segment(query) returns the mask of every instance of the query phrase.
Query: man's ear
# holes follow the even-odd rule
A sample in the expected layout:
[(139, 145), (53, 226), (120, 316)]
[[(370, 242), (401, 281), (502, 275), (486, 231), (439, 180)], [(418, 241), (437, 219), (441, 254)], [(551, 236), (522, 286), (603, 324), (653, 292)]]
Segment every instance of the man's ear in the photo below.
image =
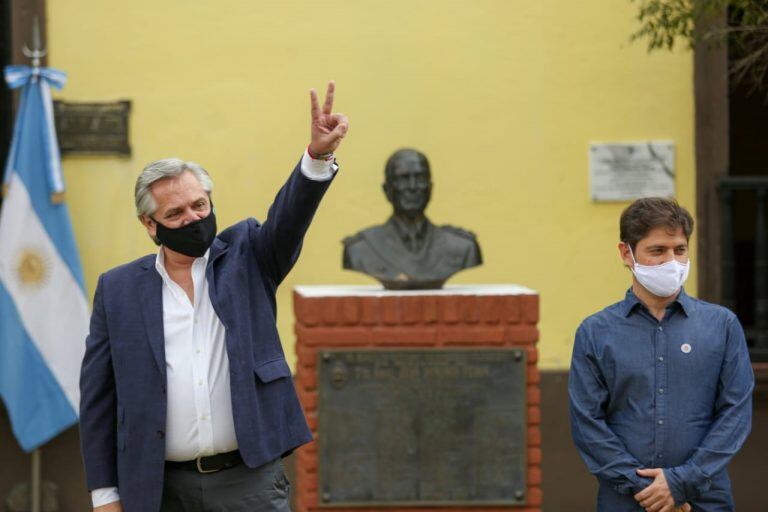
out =
[(393, 200), (392, 198), (390, 188), (386, 182), (382, 184), (382, 189), (387, 199), (391, 204)]
[(625, 267), (632, 269), (634, 264), (630, 250), (630, 245), (624, 242), (619, 242), (618, 247), (621, 259)]
[(156, 222), (147, 215), (144, 214), (139, 217), (139, 219), (142, 224), (147, 230), (150, 237), (154, 239), (156, 232), (157, 228), (156, 226)]

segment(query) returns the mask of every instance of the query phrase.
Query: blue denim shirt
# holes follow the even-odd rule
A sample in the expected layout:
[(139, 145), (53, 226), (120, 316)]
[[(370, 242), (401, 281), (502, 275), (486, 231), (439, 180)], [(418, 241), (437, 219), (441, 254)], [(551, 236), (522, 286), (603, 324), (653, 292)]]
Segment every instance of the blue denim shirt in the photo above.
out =
[(682, 289), (660, 323), (630, 290), (623, 300), (584, 320), (576, 334), (569, 379), (570, 420), (574, 442), (589, 469), (599, 480), (598, 511), (617, 512), (643, 510), (632, 496), (652, 482), (636, 474), (637, 468), (662, 468), (677, 505), (687, 502), (698, 512), (734, 510), (726, 466), (742, 445), (751, 429), (753, 373), (742, 327), (734, 314), (725, 308), (692, 298)]

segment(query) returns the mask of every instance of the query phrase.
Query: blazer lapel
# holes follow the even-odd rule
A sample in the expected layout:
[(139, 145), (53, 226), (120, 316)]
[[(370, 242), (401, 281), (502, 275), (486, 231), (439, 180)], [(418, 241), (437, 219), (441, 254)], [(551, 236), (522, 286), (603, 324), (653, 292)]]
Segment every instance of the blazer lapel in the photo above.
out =
[(164, 333), (162, 291), (162, 279), (154, 266), (155, 259), (150, 259), (142, 265), (143, 269), (139, 275), (140, 282), (141, 310), (148, 339), (155, 361), (161, 374), (164, 388), (166, 380), (166, 365), (164, 345)]
[(222, 316), (222, 312), (218, 298), (215, 277), (214, 267), (216, 260), (228, 251), (230, 245), (217, 238), (215, 238), (210, 250), (208, 263), (206, 269), (206, 278), (208, 282), (209, 295), (213, 308), (220, 320), (226, 328), (227, 324), (226, 319)]

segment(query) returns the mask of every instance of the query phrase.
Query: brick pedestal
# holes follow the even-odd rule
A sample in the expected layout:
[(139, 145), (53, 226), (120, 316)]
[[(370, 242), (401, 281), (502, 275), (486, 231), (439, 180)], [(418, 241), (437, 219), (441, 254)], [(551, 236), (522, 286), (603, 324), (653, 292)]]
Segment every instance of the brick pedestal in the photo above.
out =
[(497, 511), (540, 512), (542, 500), (541, 485), (541, 470), (540, 393), (536, 343), (538, 339), (539, 297), (533, 290), (513, 285), (449, 286), (442, 290), (411, 292), (384, 291), (377, 287), (345, 286), (297, 287), (294, 294), (297, 365), (296, 380), (299, 396), (316, 440), (323, 435), (318, 429), (317, 359), (319, 351), (329, 348), (350, 350), (408, 348), (524, 348), (527, 353), (527, 502), (524, 506), (434, 507), (328, 507), (319, 505), (318, 488), (318, 451), (316, 442), (300, 448), (296, 455), (295, 497), (296, 511), (381, 512), (453, 511)]

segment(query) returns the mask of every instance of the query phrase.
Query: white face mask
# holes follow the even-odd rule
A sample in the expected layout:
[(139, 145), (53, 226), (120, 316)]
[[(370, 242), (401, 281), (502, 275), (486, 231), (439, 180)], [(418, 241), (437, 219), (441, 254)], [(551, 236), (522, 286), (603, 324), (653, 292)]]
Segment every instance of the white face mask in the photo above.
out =
[(634, 263), (634, 267), (632, 271), (641, 285), (654, 295), (661, 297), (669, 297), (679, 291), (688, 276), (690, 263), (690, 259), (685, 263), (681, 263), (674, 259), (659, 265), (648, 266), (637, 263), (634, 257), (631, 247), (627, 244)]

